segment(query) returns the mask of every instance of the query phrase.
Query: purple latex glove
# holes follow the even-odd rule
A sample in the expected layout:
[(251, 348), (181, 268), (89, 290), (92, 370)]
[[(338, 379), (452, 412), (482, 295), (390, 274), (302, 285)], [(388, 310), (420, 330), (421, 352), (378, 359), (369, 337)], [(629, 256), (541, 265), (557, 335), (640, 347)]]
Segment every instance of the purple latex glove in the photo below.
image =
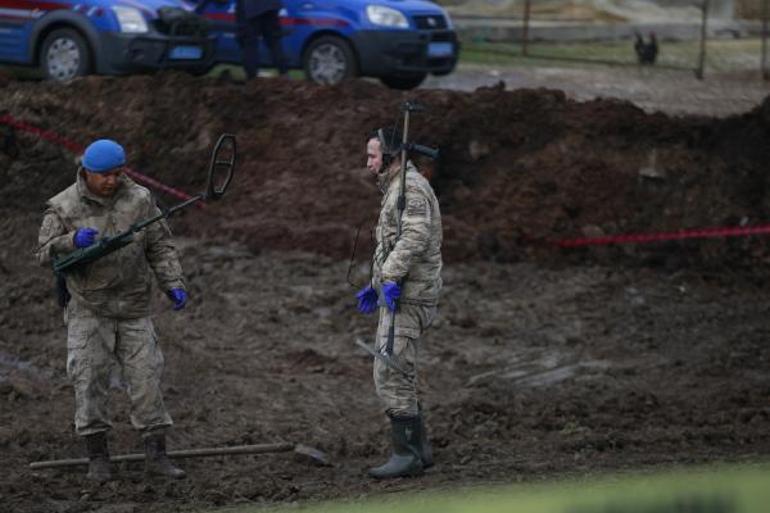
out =
[(185, 290), (181, 288), (175, 288), (170, 290), (167, 294), (170, 299), (174, 302), (173, 310), (180, 310), (184, 308), (187, 302), (188, 296)]
[(387, 308), (391, 311), (395, 311), (397, 304), (397, 302), (401, 294), (401, 290), (399, 285), (395, 282), (385, 282), (382, 287), (382, 291)]
[(78, 228), (75, 233), (73, 237), (73, 241), (76, 248), (83, 248), (87, 247), (91, 245), (95, 242), (96, 235), (98, 234), (98, 230), (90, 227), (84, 228)]
[(356, 295), (358, 302), (358, 311), (367, 315), (373, 313), (377, 307), (377, 294), (375, 288), (368, 286), (359, 291)]

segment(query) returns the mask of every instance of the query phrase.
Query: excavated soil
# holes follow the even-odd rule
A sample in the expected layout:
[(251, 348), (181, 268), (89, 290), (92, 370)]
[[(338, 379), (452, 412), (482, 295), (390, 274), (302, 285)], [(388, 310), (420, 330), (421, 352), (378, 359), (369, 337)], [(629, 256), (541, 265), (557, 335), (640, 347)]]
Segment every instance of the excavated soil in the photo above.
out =
[[(18, 130), (18, 158), (0, 153), (0, 347), (0, 511), (43, 512), (186, 511), (240, 503), (292, 503), (483, 483), (500, 483), (721, 461), (759, 461), (770, 455), (770, 309), (766, 302), (768, 243), (764, 236), (563, 250), (554, 241), (589, 235), (764, 224), (769, 214), (770, 99), (745, 114), (724, 118), (649, 114), (627, 102), (615, 100), (573, 101), (557, 90), (480, 89), (472, 93), (424, 90), (405, 95), (362, 81), (326, 88), (280, 79), (261, 79), (246, 86), (170, 73), (147, 77), (82, 79), (65, 86), (0, 79), (0, 112), (83, 143), (104, 135), (122, 141), (136, 170), (190, 193), (201, 189), (211, 145), (222, 131), (238, 137), (240, 163), (231, 190), (222, 202), (189, 209), (173, 219), (192, 298), (187, 310), (176, 314), (158, 293), (156, 319), (167, 361), (163, 390), (176, 425), (168, 437), (172, 449), (290, 441), (323, 449), (333, 466), (323, 467), (289, 453), (183, 460), (190, 477), (180, 482), (145, 481), (139, 465), (123, 464), (117, 481), (98, 487), (86, 482), (83, 470), (29, 470), (30, 461), (82, 456), (83, 448), (72, 432), (73, 393), (65, 374), (65, 330), (52, 293), (52, 275), (31, 262), (44, 201), (73, 181), (74, 156), (55, 144)], [(429, 108), (411, 119), (415, 141), (441, 148), (442, 158), (434, 165), (423, 162), (440, 199), (445, 225), (445, 285), (439, 317), (422, 345), (422, 389), (438, 465), (422, 478), (373, 483), (363, 475), (368, 465), (381, 462), (388, 428), (371, 385), (369, 357), (354, 346), (355, 337), (371, 339), (375, 320), (356, 314), (346, 273), (357, 227), (362, 226), (352, 280), (363, 283), (380, 196), (363, 166), (366, 131), (397, 120), (399, 102), (416, 97)], [(138, 450), (121, 379), (114, 378), (112, 449), (116, 454)], [(159, 192), (159, 201), (168, 206), (177, 201)]]

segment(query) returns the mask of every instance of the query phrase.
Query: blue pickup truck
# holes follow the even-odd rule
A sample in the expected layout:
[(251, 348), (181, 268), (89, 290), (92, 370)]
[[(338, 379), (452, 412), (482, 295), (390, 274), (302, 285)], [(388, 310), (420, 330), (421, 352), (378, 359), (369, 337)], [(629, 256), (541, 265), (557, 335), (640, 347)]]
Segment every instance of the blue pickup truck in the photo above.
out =
[[(88, 74), (126, 74), (169, 68), (182, 69), (197, 74), (206, 72), (217, 63), (240, 64), (241, 54), (235, 36), (235, 0), (211, 1), (201, 16), (194, 13), (196, 2), (189, 0), (0, 0), (0, 63), (38, 67), (46, 78), (64, 80)], [(450, 73), (456, 65), (459, 47), (449, 16), (441, 7), (427, 0), (285, 0), (280, 17), (284, 33), (284, 52), (290, 68), (303, 69), (308, 79), (329, 85), (354, 76), (376, 77), (391, 88), (408, 89), (418, 86), (428, 74), (444, 75)], [(261, 56), (269, 66), (269, 52), (263, 47)]]

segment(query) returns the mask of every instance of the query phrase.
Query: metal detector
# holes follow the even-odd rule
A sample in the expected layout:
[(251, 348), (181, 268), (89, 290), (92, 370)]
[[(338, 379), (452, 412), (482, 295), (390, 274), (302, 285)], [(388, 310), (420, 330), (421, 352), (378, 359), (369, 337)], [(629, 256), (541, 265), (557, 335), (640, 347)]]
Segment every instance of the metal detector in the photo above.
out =
[(99, 240), (93, 245), (76, 250), (54, 261), (53, 270), (57, 274), (70, 272), (114, 252), (131, 243), (134, 239), (133, 234), (160, 220), (168, 218), (177, 211), (201, 200), (218, 200), (224, 195), (232, 180), (235, 168), (237, 151), (235, 136), (230, 134), (223, 134), (219, 138), (214, 148), (209, 164), (206, 187), (200, 194), (194, 196), (179, 204), (165, 210), (153, 217), (134, 224), (126, 231), (113, 236), (109, 236)]

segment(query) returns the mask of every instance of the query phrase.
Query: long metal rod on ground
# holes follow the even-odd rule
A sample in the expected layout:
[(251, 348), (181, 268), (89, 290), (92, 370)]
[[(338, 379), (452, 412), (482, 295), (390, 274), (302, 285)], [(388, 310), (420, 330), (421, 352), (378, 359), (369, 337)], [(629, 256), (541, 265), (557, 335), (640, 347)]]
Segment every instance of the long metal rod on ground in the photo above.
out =
[[(292, 443), (275, 443), (273, 444), (264, 444), (211, 448), (192, 449), (184, 450), (169, 451), (168, 456), (174, 458), (192, 458), (218, 456), (227, 455), (271, 453), (293, 451), (297, 446)], [(30, 469), (55, 468), (87, 465), (90, 461), (86, 458), (76, 458), (74, 459), (67, 459), (33, 462), (29, 464)], [(145, 454), (134, 453), (134, 454), (115, 455), (110, 458), (112, 462), (121, 462), (144, 461)]]

